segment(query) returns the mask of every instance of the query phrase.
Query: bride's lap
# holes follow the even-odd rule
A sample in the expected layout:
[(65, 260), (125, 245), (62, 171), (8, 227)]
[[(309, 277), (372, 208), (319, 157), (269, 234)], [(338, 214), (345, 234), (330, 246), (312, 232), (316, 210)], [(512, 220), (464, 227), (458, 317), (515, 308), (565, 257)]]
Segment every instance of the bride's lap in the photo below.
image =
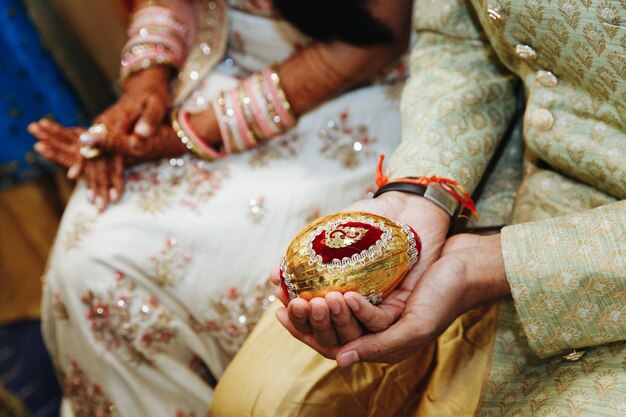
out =
[[(101, 214), (88, 202), (85, 184), (79, 183), (66, 210), (49, 263), (44, 294), (44, 334), (57, 368), (71, 380), (83, 380), (102, 386), (101, 404), (110, 401), (129, 413), (144, 414), (157, 406), (197, 412), (206, 408), (212, 397), (212, 380), (220, 378), (224, 369), (273, 297), (273, 289), (265, 280), (294, 233), (317, 216), (335, 211), (364, 196), (373, 188), (373, 173), (379, 153), (390, 153), (399, 140), (398, 109), (383, 87), (373, 87), (340, 98), (302, 118), (296, 129), (262, 148), (209, 165), (192, 156), (146, 164), (128, 170), (124, 197)], [(74, 405), (85, 402), (85, 392), (65, 389)]]

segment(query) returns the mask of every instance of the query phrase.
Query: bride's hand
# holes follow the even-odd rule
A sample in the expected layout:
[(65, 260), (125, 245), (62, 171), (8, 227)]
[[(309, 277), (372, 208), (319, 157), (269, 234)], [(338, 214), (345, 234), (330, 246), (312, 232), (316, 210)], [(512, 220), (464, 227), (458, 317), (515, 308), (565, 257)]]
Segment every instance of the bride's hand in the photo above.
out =
[(102, 150), (132, 156), (136, 156), (129, 153), (130, 145), (129, 141), (148, 140), (154, 136), (165, 120), (171, 104), (171, 99), (169, 89), (170, 70), (163, 66), (155, 66), (134, 74), (127, 79), (124, 86), (124, 93), (117, 101), (94, 120), (94, 124), (105, 124), (107, 135), (92, 135), (87, 132), (84, 139), (89, 144)]
[(79, 137), (86, 129), (76, 127), (66, 128), (56, 123), (44, 119), (38, 122), (32, 123), (28, 128), (29, 132), (39, 140), (34, 147), (37, 152), (47, 159), (69, 170), (67, 177), (73, 179), (84, 176), (88, 189), (88, 198), (102, 212), (110, 202), (116, 202), (121, 197), (124, 186), (124, 159), (122, 155), (106, 153), (95, 159), (84, 159), (80, 153), (80, 145)]

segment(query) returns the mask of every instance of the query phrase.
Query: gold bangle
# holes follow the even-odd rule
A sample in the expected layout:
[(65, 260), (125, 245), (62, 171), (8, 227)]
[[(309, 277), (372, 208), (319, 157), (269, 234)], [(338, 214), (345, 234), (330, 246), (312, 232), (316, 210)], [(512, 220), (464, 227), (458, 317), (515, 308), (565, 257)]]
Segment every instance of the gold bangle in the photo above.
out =
[(218, 152), (213, 150), (205, 149), (194, 140), (194, 134), (191, 132), (187, 132), (183, 126), (179, 121), (179, 109), (176, 108), (172, 110), (170, 117), (171, 119), (171, 124), (174, 131), (179, 140), (184, 144), (187, 149), (199, 157), (208, 161), (212, 161), (224, 157)]
[(283, 107), (287, 113), (291, 118), (294, 125), (297, 119), (297, 118), (293, 111), (284, 91), (280, 77), (278, 73), (278, 65), (274, 62), (269, 65), (271, 73), (271, 78), (275, 85), (280, 100)]

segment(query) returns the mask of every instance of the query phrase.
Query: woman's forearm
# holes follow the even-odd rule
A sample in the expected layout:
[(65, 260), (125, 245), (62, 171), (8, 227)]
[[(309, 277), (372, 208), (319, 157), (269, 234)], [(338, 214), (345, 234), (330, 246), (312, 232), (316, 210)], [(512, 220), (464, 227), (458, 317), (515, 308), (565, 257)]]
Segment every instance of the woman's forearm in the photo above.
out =
[[(399, 45), (370, 48), (359, 48), (344, 44), (336, 43), (328, 44), (314, 43), (279, 65), (278, 69), (283, 89), (293, 112), (297, 115), (301, 115), (323, 102), (335, 96), (376, 73), (396, 57), (401, 54), (403, 46)], [(221, 141), (221, 137), (214, 111), (210, 106), (207, 110), (190, 116), (190, 121), (195, 131), (211, 145), (215, 145)]]
[(374, 75), (403, 53), (409, 44), (412, 0), (373, 0), (369, 4), (372, 10), (372, 14), (389, 27), (393, 35), (393, 40), (389, 43), (368, 47), (358, 47), (341, 42), (321, 43), (314, 43), (281, 64), (279, 70), (284, 90), (295, 114), (301, 114), (330, 98), (339, 94), (356, 84)]
[(346, 90), (378, 72), (387, 64), (400, 54), (398, 45), (388, 45), (384, 47), (360, 48), (341, 43), (324, 44), (316, 43), (309, 46), (291, 58), (280, 64), (278, 69), (285, 92), (294, 112), (299, 115)]
[[(372, 0), (369, 4), (374, 15), (388, 26), (392, 34), (392, 40), (388, 43), (367, 47), (360, 47), (337, 41), (326, 43), (313, 43), (278, 65), (277, 71), (286, 97), (289, 102), (291, 111), (297, 115), (301, 115), (316, 106), (374, 75), (404, 52), (409, 44), (412, 0)], [(202, 112), (190, 115), (190, 122), (195, 132), (210, 145), (218, 145), (222, 140), (215, 113), (211, 107)]]

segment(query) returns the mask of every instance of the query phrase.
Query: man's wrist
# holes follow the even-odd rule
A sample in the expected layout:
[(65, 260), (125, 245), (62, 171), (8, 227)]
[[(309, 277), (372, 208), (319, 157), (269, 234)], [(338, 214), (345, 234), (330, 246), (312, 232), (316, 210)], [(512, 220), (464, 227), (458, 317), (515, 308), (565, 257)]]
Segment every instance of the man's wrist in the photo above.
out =
[(492, 302), (510, 296), (510, 288), (506, 276), (502, 251), (501, 238), (500, 234), (485, 236), (477, 236), (477, 244), (471, 257), (472, 264), (468, 271), (469, 275), (468, 283), (478, 291), (481, 304)]
[(398, 212), (408, 211), (419, 212), (427, 216), (431, 216), (437, 219), (437, 221), (449, 226), (451, 219), (442, 209), (432, 202), (421, 196), (409, 193), (397, 191), (390, 191), (379, 196), (377, 199), (389, 204)]

